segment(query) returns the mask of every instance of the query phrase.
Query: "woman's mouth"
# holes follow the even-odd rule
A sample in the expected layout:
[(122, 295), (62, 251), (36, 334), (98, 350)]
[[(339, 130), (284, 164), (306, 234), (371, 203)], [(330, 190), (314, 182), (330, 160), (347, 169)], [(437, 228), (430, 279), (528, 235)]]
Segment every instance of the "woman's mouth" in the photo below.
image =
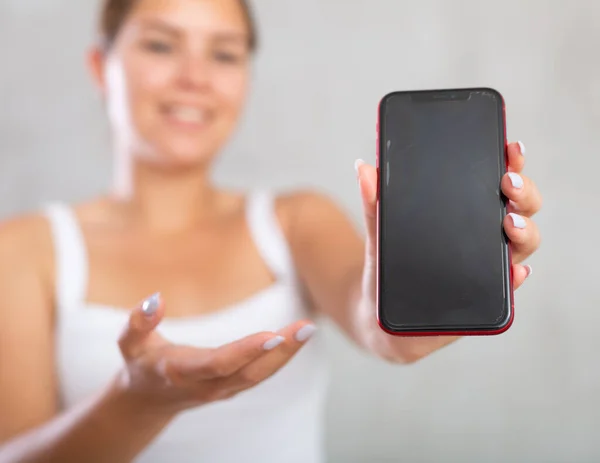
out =
[(164, 107), (163, 113), (169, 122), (183, 128), (195, 130), (200, 130), (206, 127), (211, 121), (213, 116), (212, 112), (207, 109), (183, 105), (170, 105)]

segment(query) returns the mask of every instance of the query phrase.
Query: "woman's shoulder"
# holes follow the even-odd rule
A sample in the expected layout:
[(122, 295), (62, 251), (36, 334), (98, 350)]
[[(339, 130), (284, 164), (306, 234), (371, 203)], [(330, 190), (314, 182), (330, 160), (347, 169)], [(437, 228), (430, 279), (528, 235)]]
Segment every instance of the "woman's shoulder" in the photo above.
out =
[(26, 267), (30, 271), (38, 271), (46, 273), (52, 268), (53, 254), (53, 248), (51, 227), (43, 211), (36, 211), (10, 217), (0, 221), (0, 267), (14, 270)]
[(0, 221), (0, 249), (1, 261), (8, 257), (17, 256), (22, 258), (35, 257), (40, 257), (40, 253), (45, 254), (43, 251), (51, 250), (51, 232), (50, 225), (45, 215), (42, 211), (36, 211), (10, 217)]
[(29, 315), (34, 316), (38, 314), (37, 309), (45, 309), (53, 296), (53, 282), (54, 276), (53, 263), (54, 257), (50, 225), (42, 212), (35, 212), (12, 217), (0, 221), (0, 292), (4, 295), (1, 306), (7, 310), (27, 310)]
[(305, 212), (310, 210), (333, 207), (338, 208), (339, 206), (337, 202), (332, 195), (321, 190), (314, 188), (312, 189), (297, 189), (279, 192), (275, 196), (275, 202), (278, 213), (288, 214), (292, 215), (301, 211)]
[(315, 188), (316, 189), (299, 189), (281, 192), (275, 195), (275, 209), (279, 220), (288, 238), (303, 232), (314, 230), (321, 224), (338, 216), (346, 214), (339, 202), (331, 194)]

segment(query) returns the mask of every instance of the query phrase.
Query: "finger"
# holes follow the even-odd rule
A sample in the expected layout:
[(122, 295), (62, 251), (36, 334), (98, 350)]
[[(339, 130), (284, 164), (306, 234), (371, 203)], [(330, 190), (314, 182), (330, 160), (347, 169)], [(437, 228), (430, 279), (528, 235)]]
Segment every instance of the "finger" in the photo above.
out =
[(182, 377), (199, 381), (231, 376), (245, 366), (279, 346), (286, 339), (281, 334), (269, 332), (260, 332), (246, 337), (215, 349), (198, 351), (198, 355), (191, 355), (174, 361), (172, 366)]
[(277, 349), (247, 365), (229, 378), (225, 378), (218, 382), (215, 386), (229, 396), (232, 392), (236, 393), (254, 386), (264, 381), (272, 376), (287, 364), (309, 340), (314, 334), (316, 330), (315, 325), (307, 321), (301, 321), (290, 326), (279, 332), (286, 339)]
[(282, 345), (283, 352), (288, 348), (299, 348), (313, 336), (317, 329), (315, 324), (307, 320), (303, 320), (292, 324), (278, 332), (287, 339)]
[(523, 142), (517, 142), (508, 144), (507, 150), (508, 160), (508, 168), (509, 172), (514, 172), (518, 173), (522, 172), (525, 164), (525, 160), (524, 156), (526, 151)]
[(515, 213), (509, 213), (504, 220), (504, 229), (511, 243), (513, 253), (513, 263), (520, 263), (536, 251), (539, 247), (541, 242), (539, 230), (536, 224), (530, 219)]
[(144, 342), (150, 334), (160, 322), (164, 314), (164, 305), (159, 293), (156, 293), (145, 300), (136, 308), (131, 313), (128, 322), (118, 341), (119, 348), (126, 359), (136, 357), (143, 348)]
[(355, 161), (355, 168), (357, 172), (359, 187), (363, 204), (363, 209), (368, 241), (369, 245), (373, 247), (373, 252), (376, 241), (377, 225), (377, 196), (378, 186), (377, 188), (378, 176), (377, 169), (361, 160)]
[(377, 169), (370, 165), (359, 159), (355, 163), (355, 167), (357, 174), (358, 182), (363, 202), (364, 212), (369, 219), (375, 219), (376, 215), (377, 189)]
[(532, 267), (529, 265), (523, 265), (517, 264), (513, 266), (513, 287), (516, 291), (525, 281), (527, 279), (532, 275)]
[(538, 189), (530, 178), (514, 172), (509, 172), (503, 178), (501, 182), (501, 188), (503, 192), (510, 201), (509, 206), (510, 210), (526, 216), (531, 217), (537, 213), (542, 207), (542, 199)]

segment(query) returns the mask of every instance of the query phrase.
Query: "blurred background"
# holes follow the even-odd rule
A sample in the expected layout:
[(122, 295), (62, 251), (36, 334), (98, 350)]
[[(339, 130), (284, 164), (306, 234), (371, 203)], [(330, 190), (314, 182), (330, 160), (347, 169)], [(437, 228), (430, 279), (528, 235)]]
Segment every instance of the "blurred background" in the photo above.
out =
[[(221, 183), (238, 187), (271, 186), (275, 189), (312, 186), (332, 194), (362, 226), (353, 162), (358, 157), (374, 163), (376, 110), (380, 98), (391, 90), (472, 86), (493, 86), (505, 96), (509, 139), (523, 141), (527, 148), (526, 174), (534, 178), (546, 200), (537, 220), (544, 236), (542, 247), (532, 260), (533, 276), (517, 293), (515, 326), (506, 334), (492, 338), (465, 339), (411, 367), (392, 366), (360, 353), (331, 327), (327, 336), (333, 380), (328, 407), (328, 450), (331, 462), (484, 462), (600, 462), (600, 337), (596, 335), (600, 318), (598, 229), (600, 196), (597, 182), (600, 165), (600, 3), (596, 0), (509, 0), (491, 2), (487, 0), (254, 0), (262, 41), (255, 68), (254, 90), (241, 127), (214, 172)], [(39, 208), (47, 200), (81, 201), (107, 188), (111, 166), (110, 141), (101, 102), (85, 69), (84, 54), (93, 37), (97, 7), (95, 1), (47, 0), (1, 0), (0, 13), (0, 219)]]

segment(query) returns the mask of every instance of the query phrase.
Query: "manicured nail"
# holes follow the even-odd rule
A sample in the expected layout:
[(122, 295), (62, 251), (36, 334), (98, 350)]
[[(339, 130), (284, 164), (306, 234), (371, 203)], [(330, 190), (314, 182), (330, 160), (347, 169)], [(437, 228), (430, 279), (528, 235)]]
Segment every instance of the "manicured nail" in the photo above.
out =
[(510, 213), (509, 216), (511, 216), (513, 223), (516, 228), (523, 229), (526, 227), (526, 223), (525, 219), (521, 216), (517, 214), (513, 213)]
[(298, 342), (303, 342), (307, 340), (315, 333), (316, 329), (317, 328), (313, 325), (306, 325), (300, 329), (296, 334), (295, 337)]
[(529, 278), (532, 274), (532, 267), (530, 265), (526, 265), (525, 267), (527, 271), (526, 279), (527, 278)]
[(359, 167), (366, 163), (361, 159), (357, 159), (355, 162), (354, 167), (357, 173), (359, 172)]
[(263, 348), (268, 351), (273, 349), (282, 343), (285, 339), (285, 338), (281, 336), (277, 336), (264, 343)]
[(521, 155), (525, 155), (526, 151), (526, 149), (524, 145), (521, 141), (516, 142), (518, 143), (520, 149), (520, 153)]
[(149, 317), (155, 314), (160, 304), (160, 293), (156, 293), (145, 300), (142, 305), (142, 310), (144, 314)]
[(524, 180), (523, 179), (519, 174), (513, 172), (509, 172), (511, 173), (508, 173), (509, 178), (513, 187), (519, 189), (523, 188), (524, 184)]

